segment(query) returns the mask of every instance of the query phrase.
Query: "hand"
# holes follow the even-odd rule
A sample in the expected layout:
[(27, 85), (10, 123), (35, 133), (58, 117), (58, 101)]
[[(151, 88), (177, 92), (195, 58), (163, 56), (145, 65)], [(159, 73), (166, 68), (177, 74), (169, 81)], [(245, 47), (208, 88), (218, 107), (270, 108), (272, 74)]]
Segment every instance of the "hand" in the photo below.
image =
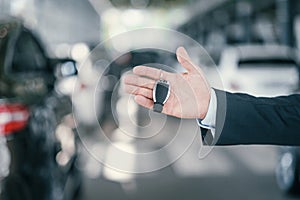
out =
[(163, 79), (169, 81), (171, 89), (170, 97), (165, 104), (162, 112), (169, 115), (181, 118), (198, 118), (203, 119), (206, 115), (209, 105), (211, 89), (201, 69), (192, 62), (187, 52), (183, 47), (179, 47), (176, 52), (177, 60), (188, 72), (182, 73), (171, 73), (157, 69), (144, 66), (138, 66), (133, 69), (134, 75), (125, 75), (124, 80), (126, 92), (135, 95), (135, 100), (138, 104), (147, 108), (152, 109), (153, 106), (152, 91), (155, 85), (156, 80)]

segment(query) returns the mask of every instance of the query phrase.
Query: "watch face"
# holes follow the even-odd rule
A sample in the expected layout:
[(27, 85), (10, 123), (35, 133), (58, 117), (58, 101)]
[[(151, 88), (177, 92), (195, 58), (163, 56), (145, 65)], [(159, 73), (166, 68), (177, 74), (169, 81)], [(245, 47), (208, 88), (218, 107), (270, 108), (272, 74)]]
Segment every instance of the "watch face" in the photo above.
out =
[(167, 84), (162, 83), (158, 83), (156, 87), (155, 94), (155, 98), (156, 102), (161, 103), (161, 104), (165, 103), (166, 100), (169, 94), (169, 85)]

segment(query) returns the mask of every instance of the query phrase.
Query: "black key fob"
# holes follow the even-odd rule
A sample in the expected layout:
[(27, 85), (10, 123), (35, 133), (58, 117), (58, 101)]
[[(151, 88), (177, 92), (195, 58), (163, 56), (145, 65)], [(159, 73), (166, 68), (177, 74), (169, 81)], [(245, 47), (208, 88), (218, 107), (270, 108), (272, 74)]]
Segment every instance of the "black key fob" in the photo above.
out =
[(164, 104), (165, 104), (169, 97), (170, 93), (170, 85), (168, 81), (164, 80), (157, 80), (155, 86), (153, 90), (153, 95), (154, 105), (153, 110), (156, 112), (162, 112)]

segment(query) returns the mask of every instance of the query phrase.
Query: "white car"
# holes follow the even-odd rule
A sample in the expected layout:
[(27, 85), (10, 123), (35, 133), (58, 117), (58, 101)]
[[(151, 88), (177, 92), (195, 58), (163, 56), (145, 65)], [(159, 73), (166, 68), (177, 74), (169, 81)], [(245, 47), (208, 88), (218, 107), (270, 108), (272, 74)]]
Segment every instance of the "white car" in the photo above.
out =
[(297, 52), (293, 49), (285, 46), (277, 45), (242, 45), (240, 46), (228, 47), (222, 52), (219, 65), (220, 72), (223, 80), (224, 89), (233, 92), (243, 92), (251, 94), (255, 96), (271, 96), (286, 95), (292, 93), (298, 86), (299, 76), (297, 62)]

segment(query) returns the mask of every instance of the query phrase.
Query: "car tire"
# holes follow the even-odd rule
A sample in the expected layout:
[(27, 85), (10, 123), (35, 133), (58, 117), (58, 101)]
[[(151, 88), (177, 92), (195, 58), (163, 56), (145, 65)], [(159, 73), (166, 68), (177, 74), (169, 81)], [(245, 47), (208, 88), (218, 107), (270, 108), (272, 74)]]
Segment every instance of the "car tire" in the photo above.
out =
[(299, 174), (300, 170), (300, 158), (297, 147), (283, 147), (279, 157), (279, 161), (276, 168), (276, 177), (277, 183), (280, 189), (287, 194), (293, 194), (291, 195), (300, 194), (300, 178)]

